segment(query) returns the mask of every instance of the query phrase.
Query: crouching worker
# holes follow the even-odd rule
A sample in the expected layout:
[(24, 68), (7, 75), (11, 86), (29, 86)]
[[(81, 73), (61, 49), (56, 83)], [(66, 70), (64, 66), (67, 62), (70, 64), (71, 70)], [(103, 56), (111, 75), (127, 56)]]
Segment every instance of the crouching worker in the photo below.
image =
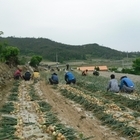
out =
[(17, 69), (14, 74), (14, 78), (15, 80), (19, 80), (21, 78), (22, 79), (21, 71), (23, 71), (21, 69)]
[(49, 81), (51, 85), (56, 84), (60, 83), (59, 82), (58, 77), (56, 73), (53, 73), (51, 77), (50, 79), (49, 77)]
[(111, 81), (110, 79), (107, 87), (107, 91), (118, 93), (119, 92), (119, 88), (117, 79), (115, 79), (115, 75), (113, 74), (110, 75)]
[(87, 69), (82, 72), (82, 76), (86, 76), (88, 71)]
[(121, 80), (120, 83), (120, 90), (121, 92), (132, 93), (134, 90), (134, 85), (133, 81), (126, 76), (123, 76), (119, 79)]
[(31, 77), (31, 73), (27, 70), (23, 76), (23, 78), (25, 81), (29, 81)]
[(34, 70), (32, 77), (33, 80), (35, 81), (39, 81), (40, 79), (40, 74), (38, 70)]
[(71, 84), (71, 83), (75, 84), (76, 83), (76, 79), (72, 72), (66, 71), (65, 70), (66, 74), (65, 72), (65, 78), (66, 84)]
[(93, 75), (98, 76), (99, 76), (99, 72), (96, 70), (94, 70), (93, 73)]

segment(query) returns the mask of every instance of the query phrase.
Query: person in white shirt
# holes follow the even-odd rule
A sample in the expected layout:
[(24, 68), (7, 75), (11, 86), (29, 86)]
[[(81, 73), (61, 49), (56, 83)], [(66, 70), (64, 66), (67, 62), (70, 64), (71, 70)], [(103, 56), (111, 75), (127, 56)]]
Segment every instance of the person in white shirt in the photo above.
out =
[(115, 75), (113, 74), (110, 75), (111, 81), (110, 79), (107, 87), (107, 91), (118, 93), (120, 89), (119, 86), (117, 79), (115, 79)]

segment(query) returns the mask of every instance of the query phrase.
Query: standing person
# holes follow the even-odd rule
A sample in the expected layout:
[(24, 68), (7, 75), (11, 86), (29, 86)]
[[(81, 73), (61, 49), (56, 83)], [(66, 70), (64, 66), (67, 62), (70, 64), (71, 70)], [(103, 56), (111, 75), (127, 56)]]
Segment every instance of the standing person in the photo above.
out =
[(60, 71), (59, 66), (58, 68), (58, 64), (56, 67), (57, 71)]
[(66, 71), (65, 76), (66, 85), (67, 84), (71, 84), (71, 83), (75, 84), (76, 83), (76, 79), (72, 72), (70, 72), (66, 70), (65, 73)]
[(59, 82), (58, 77), (56, 73), (53, 73), (51, 77), (50, 79), (49, 77), (49, 81), (51, 85), (56, 84), (60, 83)]
[(121, 80), (120, 83), (120, 90), (123, 92), (130, 93), (134, 91), (134, 84), (132, 80), (126, 76), (123, 76), (119, 79)]
[(69, 64), (66, 64), (66, 70), (69, 70)]
[(31, 73), (27, 70), (23, 76), (23, 78), (25, 81), (29, 81), (31, 77)]
[(115, 79), (115, 75), (113, 74), (110, 75), (111, 81), (110, 79), (107, 87), (107, 91), (109, 91), (117, 93), (119, 92), (119, 87), (117, 79)]
[(38, 70), (34, 70), (32, 77), (33, 80), (36, 81), (40, 80), (40, 74)]
[(22, 72), (22, 70), (18, 68), (15, 72), (14, 75), (14, 79), (19, 80), (19, 78), (22, 78), (21, 70)]

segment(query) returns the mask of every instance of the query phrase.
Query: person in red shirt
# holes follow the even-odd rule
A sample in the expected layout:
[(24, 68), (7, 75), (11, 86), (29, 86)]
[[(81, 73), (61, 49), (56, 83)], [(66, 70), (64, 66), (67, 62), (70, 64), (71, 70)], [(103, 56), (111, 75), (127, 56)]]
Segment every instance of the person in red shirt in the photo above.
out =
[(21, 69), (17, 69), (14, 74), (14, 79), (19, 80), (17, 79), (22, 78), (21, 72), (22, 70)]

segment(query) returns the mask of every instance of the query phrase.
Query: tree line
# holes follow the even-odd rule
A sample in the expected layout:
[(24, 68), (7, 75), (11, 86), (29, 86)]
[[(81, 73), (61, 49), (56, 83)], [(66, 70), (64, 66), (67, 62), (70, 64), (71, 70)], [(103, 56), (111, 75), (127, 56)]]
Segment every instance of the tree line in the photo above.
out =
[(102, 46), (95, 43), (91, 44), (79, 45), (71, 45), (60, 43), (44, 38), (24, 38), (8, 37), (6, 38), (0, 37), (0, 41), (7, 42), (12, 46), (15, 46), (20, 49), (21, 56), (22, 55), (30, 56), (35, 55), (41, 55), (44, 59), (52, 61), (56, 61), (56, 55), (58, 61), (61, 62), (72, 60), (83, 60), (96, 59), (98, 58), (103, 59), (107, 59), (120, 60), (127, 57), (127, 54), (132, 58), (140, 57), (140, 52), (130, 52), (130, 53), (118, 51), (110, 48), (108, 47)]
[[(8, 65), (10, 66), (8, 67), (14, 67), (22, 63), (20, 61), (19, 58), (20, 51), (17, 47), (11, 46), (10, 46), (7, 44), (0, 43), (0, 61), (6, 63)], [(37, 67), (42, 60), (42, 56), (37, 55), (33, 55), (30, 60), (29, 64), (34, 67)]]
[[(120, 52), (106, 47), (102, 47), (97, 44), (92, 44), (80, 46), (74, 46), (66, 45), (59, 43), (46, 39), (41, 38), (37, 39), (31, 38), (12, 38), (14, 37), (5, 38), (9, 41), (5, 41), (5, 39), (1, 37), (0, 38), (0, 61), (6, 63), (11, 67), (11, 66), (15, 66), (22, 63), (26, 63), (19, 59), (19, 56), (25, 55), (29, 55), (31, 59), (30, 58), (29, 64), (34, 67), (37, 67), (40, 63), (44, 57), (49, 60), (55, 61), (56, 60), (56, 56), (59, 57), (59, 62), (66, 60), (85, 60), (91, 58), (97, 58), (120, 59), (124, 57), (124, 55), (128, 54), (124, 52)], [(136, 53), (131, 52), (130, 54), (129, 52), (129, 57), (136, 58), (133, 62), (132, 68), (130, 69), (123, 69), (122, 72), (127, 73), (140, 74), (140, 56), (139, 52), (134, 52)], [(4, 32), (0, 32), (0, 36), (2, 33)], [(48, 44), (45, 44), (47, 40)], [(10, 42), (10, 46), (8, 43), (6, 42)], [(43, 43), (40, 42), (42, 41)], [(12, 44), (17, 44), (15, 45)], [(44, 48), (43, 46), (44, 43)]]

